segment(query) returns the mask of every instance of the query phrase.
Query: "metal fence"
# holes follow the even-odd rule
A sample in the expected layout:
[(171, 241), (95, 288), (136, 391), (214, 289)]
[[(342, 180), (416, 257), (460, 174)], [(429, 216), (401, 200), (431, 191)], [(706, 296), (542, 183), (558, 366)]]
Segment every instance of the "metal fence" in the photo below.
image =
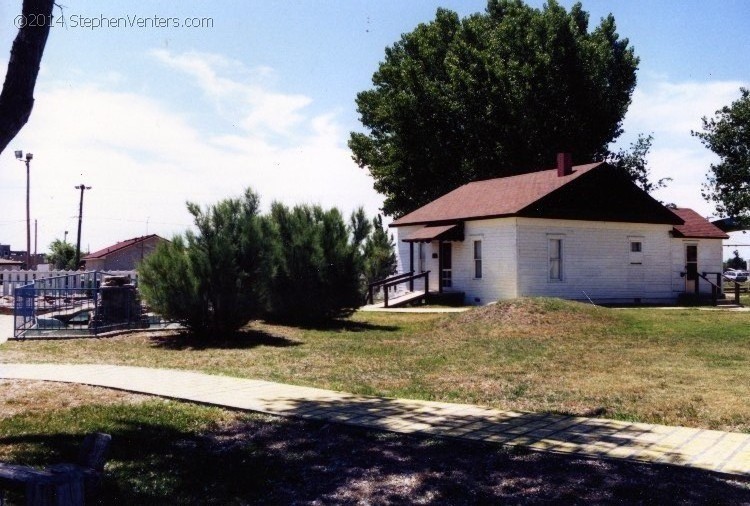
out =
[[(87, 276), (91, 276), (96, 271), (67, 271), (63, 270), (49, 271), (24, 270), (12, 271), (4, 271), (0, 270), (0, 296), (13, 296), (16, 288), (32, 284), (39, 280), (55, 278), (56, 288), (65, 288), (74, 286), (77, 281), (87, 279)], [(137, 271), (110, 271), (108, 274), (119, 276), (129, 276), (137, 286)]]
[(145, 315), (136, 289), (135, 280), (127, 275), (92, 271), (38, 279), (31, 284), (14, 288), (14, 338), (19, 339), (31, 337), (72, 337), (86, 335), (93, 335), (117, 330), (149, 327), (149, 317)]

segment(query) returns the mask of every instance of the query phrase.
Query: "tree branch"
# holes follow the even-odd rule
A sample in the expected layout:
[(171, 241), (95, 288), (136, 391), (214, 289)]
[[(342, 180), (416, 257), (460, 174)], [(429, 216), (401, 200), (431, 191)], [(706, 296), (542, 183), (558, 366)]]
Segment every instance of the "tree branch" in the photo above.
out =
[(33, 94), (42, 56), (49, 33), (54, 0), (23, 0), (22, 16), (15, 19), (24, 21), (13, 43), (5, 79), (0, 97), (0, 154), (10, 142), (27, 122), (30, 116), (34, 102)]

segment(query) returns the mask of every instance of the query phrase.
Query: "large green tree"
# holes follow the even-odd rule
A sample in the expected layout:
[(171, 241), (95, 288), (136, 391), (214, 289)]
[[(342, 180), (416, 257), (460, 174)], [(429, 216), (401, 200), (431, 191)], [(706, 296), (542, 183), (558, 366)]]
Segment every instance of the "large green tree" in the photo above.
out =
[(635, 85), (638, 60), (627, 39), (620, 39), (612, 15), (603, 19), (594, 30), (589, 31), (589, 15), (576, 3), (569, 12), (552, 0), (541, 9), (531, 8), (519, 0), (490, 0), (485, 13), (461, 19), (455, 12), (439, 8), (433, 22), (422, 24), (386, 49), (385, 57), (372, 77), (374, 88), (358, 94), (356, 101), (362, 122), (368, 133), (351, 133), (349, 144), (356, 162), (369, 170), (375, 181), (375, 189), (385, 196), (384, 213), (399, 216), (468, 181), (508, 175), (551, 165), (556, 151), (571, 151), (575, 162), (587, 162), (607, 155), (607, 145), (621, 134), (621, 124)]
[(718, 110), (713, 118), (702, 117), (703, 132), (691, 132), (708, 148), (721, 158), (719, 162), (711, 165), (707, 183), (703, 187), (703, 196), (710, 202), (714, 202), (718, 214), (734, 218), (746, 226), (750, 226), (750, 89), (740, 88), (741, 97), (730, 105)]

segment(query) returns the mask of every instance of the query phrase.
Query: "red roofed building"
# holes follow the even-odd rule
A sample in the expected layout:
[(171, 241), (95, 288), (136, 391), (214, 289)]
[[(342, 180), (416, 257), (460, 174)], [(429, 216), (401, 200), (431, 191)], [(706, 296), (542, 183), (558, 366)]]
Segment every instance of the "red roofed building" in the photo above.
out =
[(153, 234), (122, 241), (103, 249), (90, 253), (82, 258), (87, 270), (110, 271), (124, 271), (135, 270), (138, 264), (155, 249), (158, 244), (167, 240), (157, 235)]
[(526, 296), (547, 296), (603, 302), (674, 302), (681, 293), (711, 293), (711, 285), (698, 276), (706, 271), (714, 282), (722, 267), (722, 241), (727, 235), (691, 209), (671, 209), (661, 204), (638, 187), (622, 172), (606, 163), (572, 166), (570, 154), (559, 154), (556, 168), (526, 174), (469, 183), (394, 221), (391, 226), (397, 228), (400, 271), (431, 272), (430, 286), (445, 292), (464, 292), (466, 303), (485, 304), (496, 300)]

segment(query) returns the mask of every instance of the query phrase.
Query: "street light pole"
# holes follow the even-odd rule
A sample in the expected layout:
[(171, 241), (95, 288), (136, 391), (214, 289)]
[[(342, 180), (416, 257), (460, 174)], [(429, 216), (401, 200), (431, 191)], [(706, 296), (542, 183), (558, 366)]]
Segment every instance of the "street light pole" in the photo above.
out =
[(80, 261), (80, 250), (81, 232), (82, 220), (83, 198), (85, 190), (89, 190), (92, 188), (90, 186), (86, 186), (82, 184), (75, 186), (76, 189), (80, 189), (80, 198), (79, 211), (78, 228), (75, 263), (76, 269), (80, 268), (79, 267)]
[(26, 269), (31, 269), (31, 243), (30, 220), (30, 162), (33, 158), (33, 154), (28, 152), (26, 154), (25, 160), (23, 160), (23, 150), (16, 150), (15, 153), (16, 159), (25, 163), (26, 167), (27, 183), (26, 188), (26, 221), (27, 235), (26, 258)]

